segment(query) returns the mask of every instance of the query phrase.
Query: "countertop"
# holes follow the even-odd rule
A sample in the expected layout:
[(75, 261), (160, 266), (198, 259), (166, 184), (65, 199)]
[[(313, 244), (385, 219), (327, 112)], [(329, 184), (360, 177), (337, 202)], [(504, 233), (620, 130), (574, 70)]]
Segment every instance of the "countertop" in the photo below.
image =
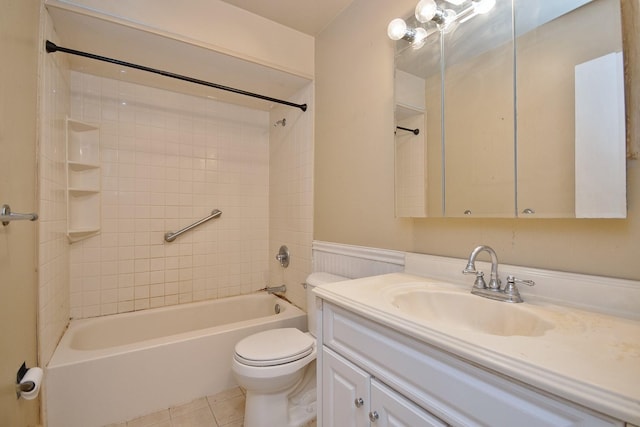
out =
[[(541, 301), (528, 300), (518, 305), (518, 309), (527, 310), (552, 323), (554, 327), (537, 336), (509, 336), (493, 335), (439, 322), (425, 322), (404, 313), (392, 304), (388, 294), (394, 289), (408, 284), (426, 286), (430, 289), (469, 293), (470, 289), (436, 280), (404, 273), (393, 273), (318, 286), (315, 291), (319, 297), (414, 338), (489, 369), (560, 397), (618, 419), (640, 425), (640, 321), (582, 310)], [(509, 304), (503, 301), (494, 304)]]

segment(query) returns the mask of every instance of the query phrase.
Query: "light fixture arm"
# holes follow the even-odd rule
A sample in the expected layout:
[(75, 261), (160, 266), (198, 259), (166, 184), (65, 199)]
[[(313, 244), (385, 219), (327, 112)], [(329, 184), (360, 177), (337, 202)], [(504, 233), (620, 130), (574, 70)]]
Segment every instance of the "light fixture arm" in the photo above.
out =
[(436, 10), (434, 17), (432, 19), (436, 24), (440, 25), (444, 25), (446, 22), (447, 15), (446, 11), (438, 7)]

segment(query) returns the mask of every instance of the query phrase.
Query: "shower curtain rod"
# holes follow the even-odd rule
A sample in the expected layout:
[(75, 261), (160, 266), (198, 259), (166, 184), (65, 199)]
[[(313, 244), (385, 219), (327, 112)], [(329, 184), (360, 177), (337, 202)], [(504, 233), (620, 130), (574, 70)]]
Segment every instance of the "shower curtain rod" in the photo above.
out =
[(396, 126), (396, 129), (398, 129), (410, 132), (414, 134), (414, 135), (418, 135), (419, 134), (419, 130), (418, 128), (414, 129), (406, 128), (407, 127)]
[(157, 74), (168, 77), (193, 83), (252, 97), (289, 106), (298, 108), (305, 112), (307, 109), (307, 104), (298, 104), (246, 91), (181, 75), (140, 65), (76, 50), (59, 46), (48, 40), (46, 42), (46, 52), (51, 53), (58, 51), (70, 54), (119, 65)]

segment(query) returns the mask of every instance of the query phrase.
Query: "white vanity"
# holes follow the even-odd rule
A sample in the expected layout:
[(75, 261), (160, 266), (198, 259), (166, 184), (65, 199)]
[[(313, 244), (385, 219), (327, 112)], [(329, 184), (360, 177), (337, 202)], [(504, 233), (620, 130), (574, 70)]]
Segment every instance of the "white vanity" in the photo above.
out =
[[(501, 276), (509, 274), (536, 281), (536, 287), (521, 289), (525, 303), (517, 304), (495, 301), (469, 294), (474, 280), (463, 276), (464, 260), (407, 254), (406, 273), (394, 273), (331, 284), (317, 289), (319, 316), (318, 384), (319, 388), (318, 426), (492, 426), (620, 426), (640, 424), (640, 321), (638, 317), (640, 285), (635, 281), (599, 278), (501, 265)], [(571, 306), (558, 304), (565, 292), (579, 292)], [(600, 313), (583, 308), (599, 306)], [(484, 263), (478, 267), (488, 272), (490, 268)], [(610, 299), (605, 307), (603, 299)]]

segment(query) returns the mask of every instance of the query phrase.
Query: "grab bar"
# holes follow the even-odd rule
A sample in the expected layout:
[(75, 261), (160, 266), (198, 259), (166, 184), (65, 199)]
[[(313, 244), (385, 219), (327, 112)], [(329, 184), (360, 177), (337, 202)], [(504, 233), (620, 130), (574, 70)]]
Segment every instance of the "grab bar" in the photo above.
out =
[(21, 220), (27, 220), (34, 221), (38, 219), (38, 215), (35, 213), (21, 214), (23, 213), (12, 213), (9, 204), (4, 204), (0, 209), (0, 219), (2, 222), (2, 226), (8, 226), (10, 221)]
[(209, 216), (206, 217), (178, 231), (174, 232), (170, 232), (165, 233), (164, 238), (165, 241), (170, 242), (174, 241), (177, 237), (183, 233), (192, 229), (203, 223), (208, 221), (221, 215), (223, 212), (217, 209), (214, 209)]

